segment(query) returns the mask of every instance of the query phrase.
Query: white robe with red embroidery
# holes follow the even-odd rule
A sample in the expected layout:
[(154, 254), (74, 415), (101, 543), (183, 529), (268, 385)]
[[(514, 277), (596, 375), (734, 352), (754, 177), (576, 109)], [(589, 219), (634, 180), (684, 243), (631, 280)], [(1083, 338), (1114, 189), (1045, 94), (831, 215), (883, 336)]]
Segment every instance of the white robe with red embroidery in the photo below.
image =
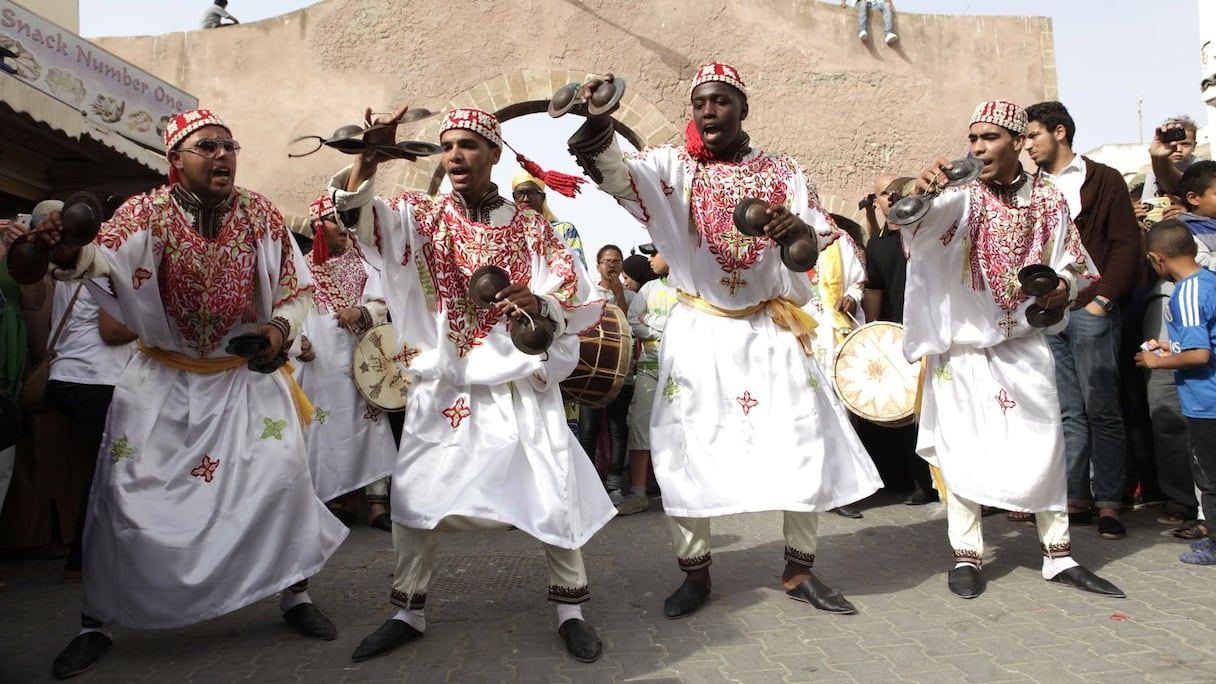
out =
[[(593, 296), (588, 276), (545, 219), (498, 198), (486, 224), (467, 220), (450, 197), (407, 193), (387, 202), (374, 198), (370, 180), (353, 193), (345, 191), (348, 171), (342, 171), (330, 182), (339, 211), (362, 207), (356, 230), (370, 264), (383, 270), (386, 298), (401, 349), (399, 359), (413, 379), (406, 402), (404, 432), (392, 481), (392, 516), (396, 523), (416, 529), (438, 529), (447, 517), (515, 526), (543, 542), (564, 548), (579, 548), (616, 513), (591, 462), (568, 427), (558, 384), (574, 370), (579, 354), (579, 333), (598, 324), (604, 303)], [(492, 264), (504, 268), (512, 280), (547, 298), (559, 331), (546, 356), (523, 354), (512, 345), (505, 315), (495, 310), (478, 310), (467, 297), (469, 277), (476, 268)]]
[(904, 245), (909, 254), (904, 322), (904, 352), (909, 361), (926, 358), (917, 452), (941, 471), (948, 492), (981, 504), (1019, 511), (1065, 510), (1067, 498), (1063, 438), (1052, 356), (1042, 333), (1062, 329), (1067, 320), (1050, 329), (1033, 328), (1026, 322), (1025, 311), (1035, 301), (1022, 294), (1016, 273), (1027, 264), (1048, 264), (1070, 284), (1071, 298), (1098, 279), (1097, 271), (1082, 244), (1058, 190), (1033, 176), (1017, 193), (1015, 209), (1002, 204), (981, 182), (948, 191), (936, 200), (932, 210), (918, 226), (903, 228)]
[(386, 414), (380, 409), (369, 405), (356, 389), (352, 375), (352, 360), (358, 336), (338, 325), (336, 314), (343, 309), (366, 306), (374, 310), (372, 325), (383, 323), (383, 296), (380, 274), (363, 260), (357, 249), (352, 249), (319, 265), (309, 264), (316, 289), (313, 298), (315, 307), (304, 322), (303, 333), (311, 342), (315, 358), (312, 362), (297, 362), (297, 379), (314, 407), (313, 420), (306, 432), (310, 469), (315, 491), (322, 500), (328, 501), (390, 475), (395, 461), (396, 449)]
[[(671, 311), (660, 349), (660, 373), (651, 423), (652, 456), (666, 512), (673, 516), (702, 517), (765, 510), (824, 511), (859, 500), (882, 486), (877, 471), (857, 437), (821, 366), (805, 353), (793, 334), (776, 326), (766, 309), (742, 318), (721, 317), (680, 304)], [(743, 309), (780, 297), (804, 306), (812, 297), (810, 279), (783, 266), (777, 246), (770, 239), (746, 237), (733, 227), (732, 212), (739, 201), (750, 196), (787, 207), (817, 231), (822, 249), (833, 239), (833, 227), (793, 158), (753, 151), (740, 163), (697, 164), (683, 147), (659, 147), (624, 156), (615, 142), (593, 160), (602, 177), (600, 188), (615, 196), (646, 228), (670, 267), (669, 284), (723, 309)]]
[[(173, 628), (224, 615), (318, 573), (348, 533), (313, 493), (300, 421), (283, 373), (257, 374), (244, 366), (208, 374), (177, 370), (138, 352), (117, 382), (93, 482), (84, 539), (84, 613), (103, 622), (136, 628)], [(94, 278), (87, 283), (98, 302), (139, 336), (141, 344), (199, 359), (228, 358), (225, 341), (281, 316), (297, 329), (311, 298), (312, 282), (277, 209), (264, 197), (242, 189), (216, 240), (208, 240), (196, 233), (166, 187), (129, 200), (102, 229), (97, 242), (82, 250), (75, 276)]]

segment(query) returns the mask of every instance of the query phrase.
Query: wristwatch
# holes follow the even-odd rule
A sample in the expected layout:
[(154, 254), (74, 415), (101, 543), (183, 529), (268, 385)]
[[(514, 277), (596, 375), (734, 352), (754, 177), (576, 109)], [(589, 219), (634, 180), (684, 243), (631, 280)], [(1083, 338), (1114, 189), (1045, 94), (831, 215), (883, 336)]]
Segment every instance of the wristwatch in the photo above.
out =
[(1094, 296), (1094, 301), (1102, 307), (1104, 311), (1108, 313), (1112, 311), (1115, 305), (1113, 301), (1101, 295)]

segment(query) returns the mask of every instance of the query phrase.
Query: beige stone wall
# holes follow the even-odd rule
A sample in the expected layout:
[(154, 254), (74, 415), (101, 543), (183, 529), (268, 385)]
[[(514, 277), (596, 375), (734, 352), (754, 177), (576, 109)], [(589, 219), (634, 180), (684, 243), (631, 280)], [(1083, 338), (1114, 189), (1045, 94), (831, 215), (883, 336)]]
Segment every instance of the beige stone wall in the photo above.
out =
[[(327, 150), (297, 161), (286, 158), (286, 143), (296, 135), (331, 132), (341, 124), (354, 123), (365, 104), (383, 111), (401, 102), (435, 108), (469, 103), (495, 111), (525, 101), (546, 101), (555, 88), (590, 72), (613, 71), (629, 80), (623, 119), (644, 144), (676, 140), (690, 113), (686, 90), (698, 65), (717, 58), (738, 66), (749, 84), (751, 113), (745, 127), (759, 146), (793, 154), (813, 179), (830, 210), (856, 216), (856, 201), (882, 171), (915, 173), (932, 157), (962, 155), (967, 121), (976, 103), (999, 96), (1027, 104), (1056, 95), (1051, 22), (1045, 18), (897, 15), (898, 42), (893, 47), (856, 40), (854, 11), (810, 0), (476, 0), (328, 0), (295, 13), (233, 28), (99, 41), (107, 49), (182, 87), (223, 115), (243, 144), (239, 183), (268, 194), (288, 214), (300, 214), (344, 158)], [(400, 164), (393, 181), (396, 187), (424, 189), (432, 185), (434, 164)], [(438, 124), (433, 119), (401, 135), (432, 136)]]

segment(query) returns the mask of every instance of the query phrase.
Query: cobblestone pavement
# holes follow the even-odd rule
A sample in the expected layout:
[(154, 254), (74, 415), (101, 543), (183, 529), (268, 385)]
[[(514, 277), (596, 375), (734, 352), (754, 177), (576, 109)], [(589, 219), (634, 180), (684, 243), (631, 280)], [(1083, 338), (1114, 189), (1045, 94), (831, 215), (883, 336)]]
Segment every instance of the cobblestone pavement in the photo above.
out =
[[(1129, 535), (1119, 542), (1102, 541), (1093, 526), (1073, 529), (1074, 556), (1127, 591), (1127, 600), (1102, 598), (1041, 580), (1034, 528), (996, 516), (986, 518), (988, 590), (976, 600), (964, 601), (948, 593), (944, 574), (951, 565), (942, 506), (909, 507), (882, 495), (865, 503), (862, 521), (823, 515), (816, 573), (856, 603), (860, 615), (831, 617), (785, 597), (779, 587), (783, 547), (778, 512), (720, 518), (714, 525), (713, 598), (700, 612), (684, 620), (665, 620), (661, 601), (683, 578), (673, 563), (667, 522), (659, 510), (614, 520), (584, 548), (593, 594), (585, 615), (604, 640), (604, 657), (585, 665), (566, 657), (556, 633), (554, 610), (545, 600), (545, 565), (539, 544), (517, 530), (445, 535), (435, 582), (429, 591), (427, 636), (389, 656), (357, 664), (349, 659), (357, 643), (392, 613), (387, 601), (392, 563), (390, 535), (360, 525), (311, 586), (311, 595), (339, 626), (339, 640), (319, 643), (297, 636), (280, 620), (274, 598), (194, 627), (160, 632), (116, 630), (114, 647), (94, 670), (75, 680), (83, 683), (152, 682), (894, 682), (1212, 682), (1216, 676), (1216, 568), (1187, 566), (1176, 559), (1186, 546), (1153, 521), (1159, 508), (1125, 514)], [(0, 563), (10, 588), (0, 595), (0, 682), (48, 682), (51, 660), (78, 629), (79, 586), (58, 583), (60, 560)]]

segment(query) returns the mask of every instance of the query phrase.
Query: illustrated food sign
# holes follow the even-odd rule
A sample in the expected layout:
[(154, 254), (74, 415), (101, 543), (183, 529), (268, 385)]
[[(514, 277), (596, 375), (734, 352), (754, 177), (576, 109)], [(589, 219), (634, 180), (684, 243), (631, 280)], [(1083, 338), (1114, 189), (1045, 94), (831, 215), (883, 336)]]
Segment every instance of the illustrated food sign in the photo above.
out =
[(0, 0), (0, 46), (17, 55), (5, 59), (9, 74), (0, 72), (0, 78), (18, 78), (80, 112), (91, 121), (156, 150), (163, 150), (163, 128), (173, 116), (184, 110), (197, 107), (197, 99), (72, 33), (36, 15), (9, 0)]

